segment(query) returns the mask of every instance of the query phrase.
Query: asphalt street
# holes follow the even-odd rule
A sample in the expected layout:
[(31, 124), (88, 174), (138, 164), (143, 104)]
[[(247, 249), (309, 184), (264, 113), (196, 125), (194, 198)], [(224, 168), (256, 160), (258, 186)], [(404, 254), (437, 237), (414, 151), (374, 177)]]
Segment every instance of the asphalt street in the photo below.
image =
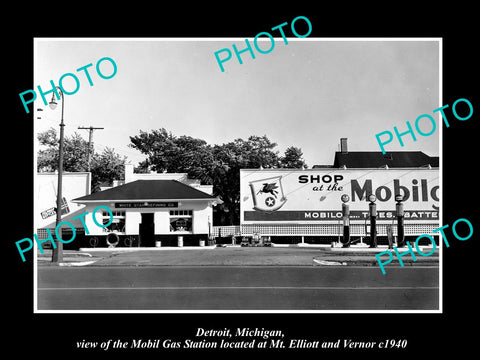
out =
[(151, 266), (116, 266), (59, 267), (38, 267), (37, 310), (181, 310), (261, 310), (439, 310), (439, 267), (435, 266), (390, 267), (384, 276), (377, 267), (365, 266)]

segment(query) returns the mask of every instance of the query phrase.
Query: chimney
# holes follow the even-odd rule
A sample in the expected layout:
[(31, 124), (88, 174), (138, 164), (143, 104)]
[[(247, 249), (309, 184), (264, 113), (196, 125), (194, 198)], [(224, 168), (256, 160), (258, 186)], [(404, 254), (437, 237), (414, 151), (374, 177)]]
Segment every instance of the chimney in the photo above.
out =
[(341, 138), (340, 141), (340, 150), (342, 154), (346, 154), (348, 153), (347, 144), (347, 138)]

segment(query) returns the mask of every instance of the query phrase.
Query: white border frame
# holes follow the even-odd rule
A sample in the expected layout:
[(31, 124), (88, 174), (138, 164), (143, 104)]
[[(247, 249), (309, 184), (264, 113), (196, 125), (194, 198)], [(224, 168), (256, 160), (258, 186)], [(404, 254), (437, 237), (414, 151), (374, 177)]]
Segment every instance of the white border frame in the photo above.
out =
[[(130, 313), (172, 313), (176, 314), (207, 313), (212, 314), (229, 313), (240, 314), (244, 313), (255, 314), (322, 314), (326, 313), (345, 314), (355, 314), (414, 313), (443, 313), (443, 243), (440, 238), (439, 243), (439, 310), (433, 310), (39, 310), (37, 299), (38, 294), (37, 269), (37, 248), (33, 246), (33, 276), (34, 292), (33, 313), (81, 313), (106, 314), (117, 313), (121, 314)], [(325, 38), (317, 37), (293, 38), (287, 37), (287, 41), (330, 41), (334, 42), (345, 41), (438, 41), (439, 45), (439, 107), (443, 105), (443, 37), (370, 37), (366, 38), (344, 37), (333, 37)], [(253, 40), (253, 37), (244, 38), (238, 37), (187, 38), (103, 38), (33, 38), (34, 54), (34, 82), (36, 77), (37, 42), (48, 41), (145, 41), (151, 42), (156, 41), (242, 41), (246, 39)], [(441, 193), (440, 198), (439, 220), (440, 226), (443, 226), (443, 159), (442, 155), (443, 147), (443, 126), (439, 126), (439, 170), (440, 174), (439, 183)], [(34, 195), (37, 188), (37, 158), (38, 146), (35, 140), (34, 147), (34, 164), (33, 169), (34, 181)], [(34, 226), (33, 233), (36, 233), (37, 218), (34, 204)], [(274, 37), (275, 41), (283, 41), (283, 38)], [(34, 140), (36, 137), (36, 127), (34, 123)], [(264, 38), (259, 38), (260, 41), (268, 41)], [(37, 113), (33, 108), (33, 117)]]

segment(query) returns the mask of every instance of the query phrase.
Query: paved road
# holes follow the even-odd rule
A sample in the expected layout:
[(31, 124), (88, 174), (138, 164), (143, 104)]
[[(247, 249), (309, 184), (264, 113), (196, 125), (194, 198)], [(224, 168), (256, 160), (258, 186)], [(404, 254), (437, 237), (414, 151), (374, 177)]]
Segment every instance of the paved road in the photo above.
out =
[(38, 267), (38, 310), (437, 310), (439, 305), (439, 270), (437, 266), (390, 267), (386, 275), (382, 275), (377, 267), (345, 266), (312, 267), (298, 266), (150, 266), (141, 267), (104, 266), (100, 267)]

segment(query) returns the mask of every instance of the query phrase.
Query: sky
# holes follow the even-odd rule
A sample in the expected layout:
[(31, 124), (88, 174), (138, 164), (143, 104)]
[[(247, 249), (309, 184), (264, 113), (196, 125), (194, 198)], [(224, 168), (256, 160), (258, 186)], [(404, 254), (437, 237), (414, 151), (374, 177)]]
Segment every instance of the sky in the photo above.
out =
[[(416, 117), (429, 113), (439, 122), (439, 115), (431, 112), (441, 106), (439, 41), (435, 39), (363, 39), (288, 38), (288, 44), (276, 37), (273, 51), (261, 55), (252, 44), (255, 59), (247, 52), (241, 54), (243, 64), (239, 63), (232, 49), (234, 43), (240, 50), (245, 48), (245, 38), (197, 39), (151, 39), (40, 38), (35, 40), (34, 85), (48, 91), (52, 79), (56, 85), (63, 74), (74, 73), (81, 84), (75, 94), (65, 96), (64, 120), (66, 137), (78, 132), (88, 141), (88, 132), (77, 127), (104, 127), (92, 133), (96, 152), (108, 147), (125, 156), (135, 165), (146, 157), (128, 146), (130, 136), (162, 127), (177, 136), (186, 135), (202, 139), (211, 144), (221, 144), (252, 135), (265, 135), (276, 144), (280, 155), (290, 146), (301, 147), (308, 166), (333, 163), (334, 152), (339, 150), (340, 138), (347, 138), (349, 151), (381, 151), (374, 135), (398, 127), (399, 131), (407, 131), (406, 120), (414, 126)], [(397, 140), (386, 146), (387, 151), (422, 151), (431, 156), (439, 156), (439, 138), (441, 126), (437, 126), (436, 133), (426, 137), (417, 135), (417, 142), (405, 135), (403, 148)], [(38, 96), (34, 108), (35, 133), (53, 127), (59, 129), (60, 107), (52, 111)], [(104, 57), (114, 59), (118, 71), (111, 79), (102, 79), (95, 70), (97, 62)], [(224, 63), (225, 73), (218, 66), (214, 53), (225, 48), (231, 49), (232, 58)], [(67, 75), (62, 84), (67, 91), (73, 91), (76, 85), (72, 77)], [(112, 65), (104, 60), (99, 69), (107, 76), (112, 73)], [(94, 86), (90, 86), (84, 72), (75, 70), (92, 63), (88, 70)], [(266, 37), (258, 43), (263, 50), (272, 46)], [(425, 133), (431, 129), (431, 124), (421, 122), (420, 127)]]

